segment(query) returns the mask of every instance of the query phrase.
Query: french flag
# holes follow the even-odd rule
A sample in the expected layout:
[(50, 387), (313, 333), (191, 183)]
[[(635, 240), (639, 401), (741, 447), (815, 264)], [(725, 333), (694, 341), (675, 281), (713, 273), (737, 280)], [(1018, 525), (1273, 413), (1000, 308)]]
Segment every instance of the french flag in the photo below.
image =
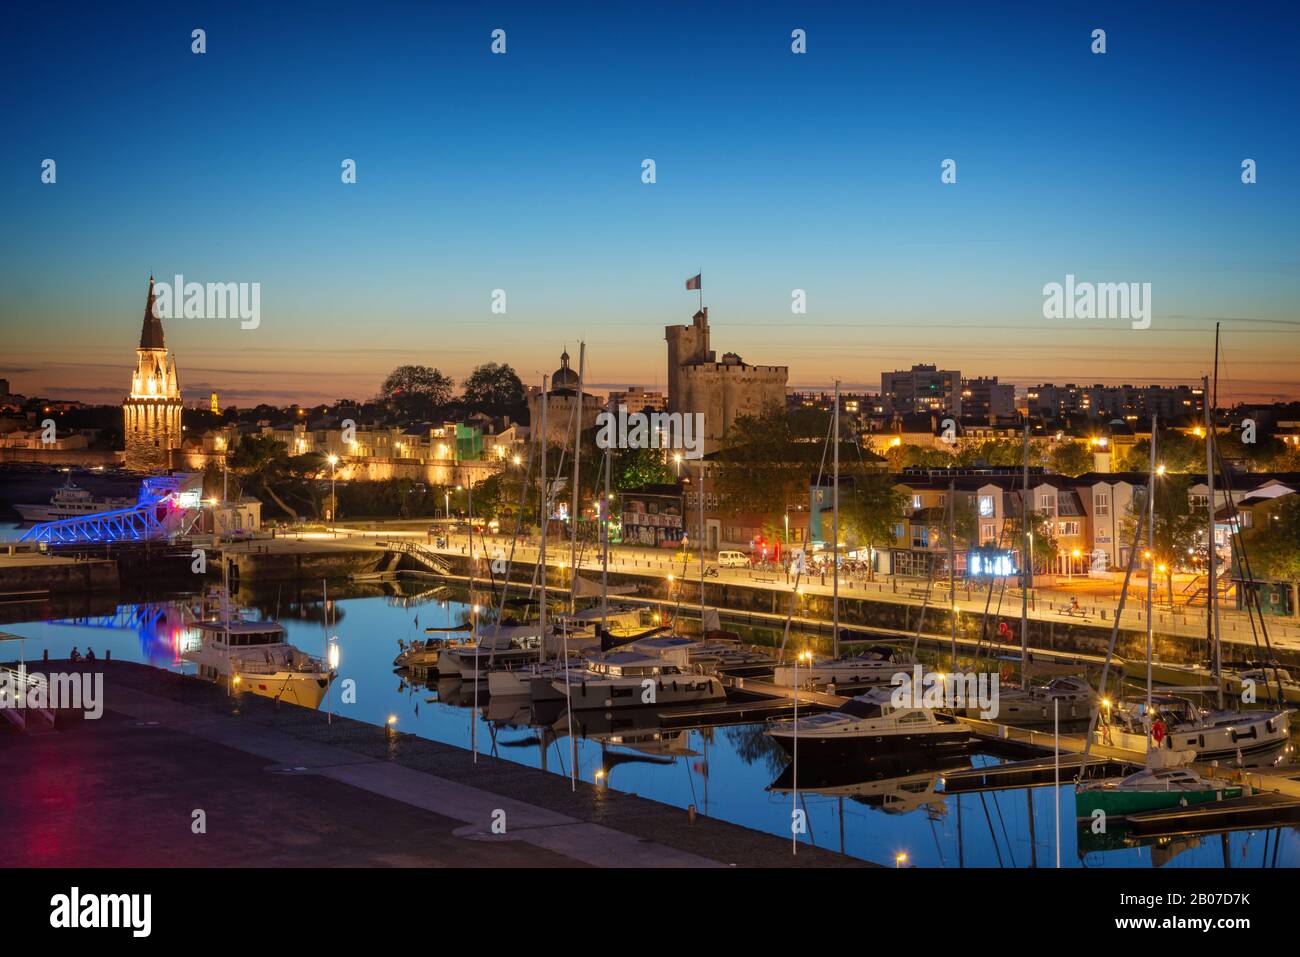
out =
[(700, 290), (702, 287), (702, 273), (687, 280), (685, 286), (686, 290)]

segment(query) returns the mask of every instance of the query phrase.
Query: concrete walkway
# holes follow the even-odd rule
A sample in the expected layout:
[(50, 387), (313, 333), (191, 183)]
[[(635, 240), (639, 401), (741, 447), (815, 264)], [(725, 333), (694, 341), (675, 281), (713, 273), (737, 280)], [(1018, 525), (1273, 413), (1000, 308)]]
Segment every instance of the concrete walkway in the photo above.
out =
[[(621, 867), (864, 866), (862, 862), (807, 845), (792, 859), (788, 840), (705, 817), (690, 823), (682, 810), (581, 782), (573, 792), (567, 778), (481, 754), (477, 763), (462, 749), (336, 716), (329, 724), (323, 714), (246, 694), (232, 699), (212, 685), (142, 665), (115, 661), (76, 666), (54, 661), (41, 664), (49, 671), (103, 670), (107, 713), (99, 721), (64, 720), (58, 733), (39, 735), (0, 732), (0, 776), (9, 783), (0, 795), (0, 836), (11, 864), (93, 866), (280, 866), (617, 866)], [(204, 809), (208, 832), (194, 836), (190, 817), (194, 809)], [(493, 832), (495, 821), (504, 821), (505, 834)]]

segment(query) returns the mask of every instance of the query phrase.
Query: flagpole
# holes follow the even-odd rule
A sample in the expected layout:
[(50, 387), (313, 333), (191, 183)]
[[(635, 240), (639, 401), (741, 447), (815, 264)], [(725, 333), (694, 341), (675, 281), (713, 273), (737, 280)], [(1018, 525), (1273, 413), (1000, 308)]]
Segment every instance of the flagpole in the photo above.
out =
[(702, 267), (700, 267), (699, 275), (699, 282), (698, 286), (699, 296), (699, 301), (700, 311), (703, 312), (702, 295)]

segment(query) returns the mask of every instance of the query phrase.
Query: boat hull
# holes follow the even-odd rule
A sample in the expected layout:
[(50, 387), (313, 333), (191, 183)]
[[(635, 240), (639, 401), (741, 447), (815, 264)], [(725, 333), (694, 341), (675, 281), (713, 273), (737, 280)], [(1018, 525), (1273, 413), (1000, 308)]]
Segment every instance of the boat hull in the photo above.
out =
[[(567, 689), (570, 706), (575, 710), (633, 707), (667, 707), (686, 704), (697, 704), (725, 700), (725, 689), (716, 678), (684, 676), (655, 682), (653, 700), (647, 700), (647, 687), (639, 682), (612, 682), (570, 679)], [(562, 677), (552, 682), (552, 690), (562, 698), (566, 697), (566, 682)]]
[(1118, 789), (1100, 788), (1083, 789), (1076, 792), (1076, 817), (1081, 820), (1091, 819), (1097, 811), (1103, 811), (1107, 818), (1122, 817), (1139, 813), (1199, 805), (1242, 796), (1242, 787), (1232, 786), (1221, 789), (1152, 791), (1123, 791)]
[[(822, 765), (832, 765), (883, 757), (910, 754), (940, 754), (960, 751), (966, 747), (971, 737), (970, 729), (964, 726), (954, 726), (928, 732), (912, 732), (887, 734), (871, 733), (857, 735), (841, 734), (837, 735), (797, 734), (799, 760)], [(773, 733), (772, 737), (788, 755), (794, 755), (795, 735), (791, 733)]]

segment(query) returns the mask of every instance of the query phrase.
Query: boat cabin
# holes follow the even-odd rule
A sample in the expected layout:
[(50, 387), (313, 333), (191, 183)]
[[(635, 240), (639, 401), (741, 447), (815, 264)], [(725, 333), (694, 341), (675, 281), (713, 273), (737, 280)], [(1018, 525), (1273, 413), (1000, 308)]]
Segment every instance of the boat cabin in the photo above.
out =
[(228, 633), (230, 647), (250, 647), (280, 644), (285, 643), (285, 632), (283, 627), (274, 621), (234, 621), (227, 623), (219, 621), (204, 621), (197, 623), (196, 627), (204, 641), (224, 644)]
[(657, 657), (631, 652), (612, 652), (600, 658), (592, 659), (588, 664), (587, 670), (595, 675), (608, 678), (649, 677), (681, 674), (679, 668)]

